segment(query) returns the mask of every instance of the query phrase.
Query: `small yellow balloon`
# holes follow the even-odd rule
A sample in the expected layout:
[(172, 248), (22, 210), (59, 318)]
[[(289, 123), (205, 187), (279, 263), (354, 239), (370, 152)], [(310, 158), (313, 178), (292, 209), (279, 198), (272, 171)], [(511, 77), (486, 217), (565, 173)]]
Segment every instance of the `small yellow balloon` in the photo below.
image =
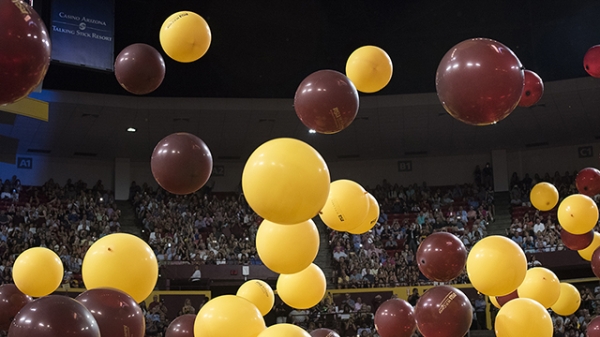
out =
[(34, 297), (42, 297), (50, 294), (56, 290), (60, 285), (63, 279), (64, 273), (64, 269), (62, 261), (56, 253), (49, 249), (41, 247), (34, 247), (26, 250), (18, 256), (14, 263), (12, 273), (13, 279), (16, 286), (22, 293)]
[(90, 246), (84, 258), (82, 265), (82, 277), (87, 289), (102, 288), (106, 287), (118, 289), (126, 293), (139, 303), (145, 300), (154, 289), (158, 278), (158, 264), (155, 254), (146, 242), (133, 235), (125, 233), (115, 233), (103, 237)]
[(551, 306), (553, 312), (559, 315), (564, 316), (568, 316), (575, 313), (579, 308), (581, 303), (581, 299), (580, 294), (576, 287), (570, 284), (566, 283), (561, 283), (560, 286), (561, 289), (559, 297), (555, 304)]
[(564, 199), (560, 204), (558, 208), (557, 217), (562, 228), (566, 231), (572, 234), (584, 234), (594, 229), (599, 217), (597, 204), (589, 197), (582, 194), (574, 194)]
[(320, 240), (318, 229), (312, 220), (308, 220), (294, 225), (282, 225), (274, 223), (268, 220), (264, 220), (259, 227), (256, 236), (256, 246), (257, 252), (262, 262), (271, 270), (277, 273), (284, 274), (293, 274), (301, 271), (307, 268), (314, 260), (318, 253)]
[(300, 327), (292, 324), (285, 323), (281, 324), (276, 324), (269, 327), (259, 334), (259, 337), (279, 337), (283, 336), (288, 337), (310, 337), (310, 334)]
[(522, 283), (518, 288), (519, 298), (528, 298), (536, 301), (546, 308), (549, 308), (556, 303), (560, 295), (561, 288), (559, 279), (553, 272), (545, 268), (539, 267), (528, 269), (525, 278)]
[(159, 37), (162, 48), (169, 57), (178, 62), (187, 63), (195, 61), (202, 57), (207, 51), (211, 43), (211, 32), (207, 23), (202, 17), (195, 13), (187, 11), (182, 11), (173, 14), (165, 20), (160, 30)]
[(496, 308), (500, 309), (501, 307), (497, 300), (495, 296), (489, 296), (490, 301)]
[(585, 260), (590, 261), (592, 260), (593, 253), (594, 253), (596, 249), (600, 247), (600, 233), (594, 231), (594, 235), (592, 243), (587, 247), (581, 250), (578, 250), (579, 255)]
[(549, 183), (542, 182), (535, 185), (532, 189), (530, 193), (530, 201), (534, 207), (541, 211), (548, 211), (554, 208), (557, 204), (559, 200), (559, 193), (555, 186)]
[(328, 168), (324, 160), (318, 152), (309, 145), (299, 140), (288, 138), (279, 138), (267, 142), (258, 147), (251, 155), (247, 161), (242, 174), (242, 186), (244, 195), (251, 208), (259, 215), (265, 219), (280, 224), (297, 224), (309, 220), (316, 216), (326, 203), (329, 192), (330, 177)]
[(503, 296), (508, 294), (515, 290), (524, 280), (527, 270), (527, 260), (523, 251), (514, 241), (502, 236), (493, 235), (485, 238), (476, 243), (469, 253), (466, 265), (468, 275), (473, 287), (483, 294), (490, 296)]
[(237, 291), (236, 295), (249, 301), (257, 307), (262, 315), (264, 316), (269, 313), (272, 308), (274, 304), (274, 294), (272, 289), (265, 281), (254, 279), (256, 280), (250, 280), (244, 283)]
[(197, 315), (194, 324), (194, 337), (256, 337), (266, 329), (264, 320), (259, 310), (249, 301), (243, 298), (232, 295), (224, 295), (215, 298), (206, 303), (200, 310)]
[[(367, 196), (368, 194), (360, 184), (350, 180), (338, 180), (331, 183), (329, 195), (325, 204), (320, 213), (320, 218), (328, 227), (337, 231), (350, 231), (362, 225), (366, 218), (369, 212), (369, 206), (370, 202)], [(368, 218), (366, 221), (371, 221)]]
[(357, 90), (366, 93), (373, 93), (381, 90), (390, 82), (393, 71), (393, 67), (392, 62), (388, 54), (381, 48), (374, 46), (363, 46), (352, 53), (347, 61), (346, 68), (346, 75), (354, 84)]
[(312, 264), (307, 268), (299, 273), (291, 274), (281, 274), (278, 279), (277, 284), (277, 292), (283, 302), (292, 308), (301, 309), (307, 309), (316, 305), (322, 300), (325, 295), (326, 289), (326, 280), (323, 272), (316, 264)]
[(380, 208), (378, 203), (376, 199), (368, 192), (367, 197), (369, 201), (369, 210), (366, 217), (363, 221), (361, 225), (356, 228), (348, 230), (349, 233), (354, 234), (362, 234), (367, 232), (373, 228), (377, 222), (379, 218), (380, 212)]
[(495, 320), (495, 331), (497, 337), (520, 337), (524, 336), (553, 337), (553, 322), (547, 311), (542, 305), (535, 301), (527, 298), (518, 298), (508, 302), (499, 310)]

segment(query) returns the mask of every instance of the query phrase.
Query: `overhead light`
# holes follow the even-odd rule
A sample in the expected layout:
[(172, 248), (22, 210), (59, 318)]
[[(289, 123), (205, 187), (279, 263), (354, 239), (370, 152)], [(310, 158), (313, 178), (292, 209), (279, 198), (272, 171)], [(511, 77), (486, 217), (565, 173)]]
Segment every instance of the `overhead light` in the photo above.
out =
[(131, 127), (130, 126), (127, 130), (127, 132), (132, 132), (133, 133), (137, 131), (135, 128)]
[(309, 129), (309, 133), (314, 134), (316, 133), (316, 130), (312, 129)]

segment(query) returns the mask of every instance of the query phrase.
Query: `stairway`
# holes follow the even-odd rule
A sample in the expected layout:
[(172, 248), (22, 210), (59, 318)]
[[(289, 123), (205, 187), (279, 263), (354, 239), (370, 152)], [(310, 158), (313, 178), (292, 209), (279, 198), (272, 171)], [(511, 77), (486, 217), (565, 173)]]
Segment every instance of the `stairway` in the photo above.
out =
[(119, 219), (119, 222), (121, 226), (121, 232), (132, 234), (141, 237), (141, 226), (139, 221), (136, 217), (134, 208), (130, 201), (126, 200), (116, 200), (117, 208), (121, 211), (121, 215)]
[[(313, 220), (318, 229), (320, 238), (320, 243), (319, 250), (317, 256), (314, 261), (315, 264), (321, 268), (325, 275), (328, 282), (331, 280), (332, 272), (333, 271), (332, 264), (333, 257), (329, 242), (329, 232), (326, 226), (319, 217), (313, 218)], [(334, 285), (329, 284), (330, 289)]]
[(506, 230), (510, 227), (511, 223), (510, 202), (510, 192), (495, 192), (494, 195), (495, 215), (494, 217), (495, 221), (493, 223), (489, 224), (487, 229), (488, 235), (499, 235), (506, 236)]
[(494, 331), (492, 330), (470, 330), (467, 336), (470, 337), (494, 337), (495, 335)]

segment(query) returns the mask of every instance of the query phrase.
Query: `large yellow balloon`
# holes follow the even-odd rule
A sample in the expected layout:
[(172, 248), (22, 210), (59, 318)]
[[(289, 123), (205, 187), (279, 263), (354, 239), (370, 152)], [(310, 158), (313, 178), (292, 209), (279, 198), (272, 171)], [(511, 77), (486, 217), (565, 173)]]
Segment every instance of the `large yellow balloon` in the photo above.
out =
[(276, 324), (269, 327), (259, 334), (259, 337), (283, 337), (281, 336), (290, 337), (310, 337), (310, 334), (300, 327), (292, 324), (285, 323), (281, 324)]
[(264, 316), (269, 313), (272, 308), (274, 304), (274, 294), (272, 289), (265, 281), (254, 279), (256, 280), (250, 280), (244, 283), (237, 291), (236, 295), (249, 301), (256, 306), (262, 315)]
[(561, 289), (560, 282), (557, 276), (551, 271), (545, 268), (539, 267), (528, 269), (525, 278), (522, 283), (518, 288), (519, 298), (528, 298), (536, 301), (546, 308), (549, 308), (556, 303), (560, 295)]
[(329, 193), (330, 177), (328, 167), (319, 153), (309, 145), (299, 140), (288, 138), (279, 138), (267, 142), (258, 147), (251, 155), (246, 163), (242, 176), (242, 186), (245, 198), (252, 209), (260, 216), (278, 224), (296, 224), (311, 219), (318, 214), (325, 204)]
[(12, 273), (14, 283), (21, 292), (32, 297), (42, 297), (50, 294), (56, 290), (60, 285), (63, 279), (64, 273), (64, 269), (62, 261), (56, 253), (49, 249), (41, 247), (34, 247), (26, 250), (18, 256), (14, 263)]
[(382, 89), (388, 84), (391, 79), (393, 71), (392, 61), (386, 52), (381, 48), (373, 46), (363, 46), (352, 53), (347, 61), (346, 68), (346, 75), (354, 84), (357, 90), (366, 93), (373, 93)]
[(321, 211), (320, 216), (321, 220), (330, 228), (339, 231), (349, 231), (361, 226), (367, 217), (370, 202), (368, 198), (368, 194), (360, 184), (350, 180), (338, 180), (331, 183), (329, 195), (325, 205)]
[(292, 308), (301, 309), (307, 309), (316, 305), (322, 300), (325, 295), (326, 289), (326, 280), (324, 274), (320, 268), (312, 263), (307, 269), (295, 274), (281, 274), (278, 279), (277, 284), (277, 292), (283, 302)]
[(354, 234), (362, 234), (367, 232), (373, 228), (379, 219), (380, 209), (379, 205), (376, 199), (368, 192), (367, 197), (369, 201), (369, 210), (366, 217), (363, 221), (361, 225), (356, 228), (348, 230), (349, 233)]
[(559, 205), (557, 215), (559, 222), (563, 229), (568, 232), (574, 234), (584, 234), (592, 230), (598, 222), (598, 208), (595, 202), (588, 196), (581, 194), (574, 194), (564, 199)]
[(519, 298), (510, 301), (503, 306), (499, 311), (495, 320), (495, 331), (497, 337), (520, 337), (524, 336), (551, 337), (553, 334), (553, 323), (551, 317), (543, 306), (536, 301), (526, 298)]
[(256, 337), (266, 329), (264, 320), (259, 310), (249, 301), (243, 298), (232, 295), (224, 295), (215, 298), (206, 303), (200, 310), (197, 315), (194, 324), (194, 337)]
[(534, 207), (541, 211), (548, 211), (554, 208), (557, 204), (559, 200), (559, 193), (555, 186), (546, 182), (542, 182), (535, 185), (532, 189), (530, 193), (530, 201)]
[(566, 283), (560, 283), (560, 295), (558, 299), (555, 304), (550, 307), (557, 314), (563, 316), (568, 316), (575, 313), (578, 309), (581, 303), (581, 299), (580, 294), (576, 287), (570, 284)]
[(527, 259), (522, 249), (513, 241), (505, 237), (494, 235), (485, 238), (476, 243), (469, 253), (466, 265), (468, 275), (471, 282), (475, 289), (484, 294), (490, 296), (503, 296), (508, 294), (515, 290), (521, 284), (525, 277), (527, 270)]
[(277, 273), (284, 274), (293, 274), (301, 271), (307, 268), (314, 260), (318, 253), (320, 240), (318, 229), (312, 220), (308, 220), (294, 225), (280, 225), (267, 220), (264, 220), (259, 227), (256, 236), (256, 245), (257, 251), (261, 260), (268, 268)]
[(106, 287), (118, 289), (128, 294), (138, 303), (144, 301), (152, 292), (156, 284), (158, 276), (158, 263), (154, 253), (147, 243), (134, 235), (123, 233), (116, 233), (105, 236), (94, 243), (88, 250), (84, 258), (82, 266), (82, 277), (87, 289), (102, 288)]
[(195, 13), (187, 11), (182, 11), (173, 14), (165, 20), (160, 30), (159, 37), (162, 48), (169, 57), (178, 62), (187, 63), (195, 61), (202, 57), (207, 51), (211, 43), (211, 32), (207, 23), (202, 17)]
[(579, 255), (585, 260), (590, 261), (592, 260), (593, 253), (594, 253), (596, 249), (600, 247), (600, 233), (594, 231), (594, 235), (592, 243), (587, 247), (581, 250), (578, 250)]

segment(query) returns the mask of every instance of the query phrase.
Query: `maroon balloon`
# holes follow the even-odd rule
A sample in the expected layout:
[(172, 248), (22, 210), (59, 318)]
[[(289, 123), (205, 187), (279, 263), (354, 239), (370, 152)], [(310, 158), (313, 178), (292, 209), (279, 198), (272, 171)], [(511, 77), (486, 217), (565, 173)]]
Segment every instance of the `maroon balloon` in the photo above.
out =
[(376, 312), (374, 318), (375, 328), (381, 337), (410, 337), (415, 332), (416, 326), (416, 322), (414, 309), (407, 301), (397, 298), (393, 298), (382, 303)]
[(464, 269), (467, 258), (467, 251), (464, 245), (455, 235), (445, 232), (438, 232), (430, 235), (420, 244), (416, 254), (417, 262), (419, 270), (429, 279), (433, 281), (446, 282), (458, 277)]
[(10, 104), (26, 97), (41, 83), (47, 71), (50, 62), (51, 46), (47, 30), (39, 15), (27, 4), (20, 1), (0, 0), (0, 105)]
[(418, 329), (424, 337), (456, 337), (466, 335), (472, 323), (473, 310), (469, 300), (460, 290), (449, 286), (436, 286), (426, 291), (418, 301), (415, 307), (415, 315)]
[(494, 40), (482, 38), (477, 38), (461, 42), (448, 51), (439, 64), (436, 75), (436, 86), (438, 97), (447, 112), (455, 118), (465, 123), (473, 125), (486, 125), (493, 124), (505, 118), (515, 109), (521, 98), (524, 85), (524, 75), (520, 61), (512, 51), (504, 45)]
[(515, 289), (514, 291), (507, 295), (501, 296), (496, 297), (496, 300), (501, 307), (510, 301), (514, 299), (515, 299), (519, 298), (517, 289), (516, 291)]
[(9, 329), (10, 324), (19, 311), (26, 305), (32, 302), (32, 298), (29, 296), (24, 294), (13, 284), (4, 284), (0, 286), (0, 329), (5, 331)]
[(303, 80), (297, 89), (294, 100), (294, 104), (295, 110), (299, 118), (305, 126), (318, 132), (324, 134), (333, 134), (341, 131), (350, 125), (357, 115), (359, 106), (359, 98), (358, 93), (353, 83), (344, 75), (336, 71), (330, 70), (320, 70), (310, 75)]
[(160, 86), (165, 76), (165, 63), (160, 53), (154, 48), (148, 44), (137, 43), (129, 46), (122, 50), (117, 57), (114, 65), (116, 78), (122, 87), (131, 93), (139, 95), (144, 95), (152, 92)]
[[(340, 335), (335, 331), (330, 329), (324, 328), (318, 328), (320, 329), (316, 329), (310, 332), (310, 335), (313, 337), (340, 337)], [(170, 336), (165, 336), (168, 337)]]
[(169, 325), (165, 333), (165, 337), (194, 337), (194, 323), (197, 315), (189, 314), (185, 314), (174, 319)]
[(544, 85), (542, 79), (535, 73), (529, 70), (524, 70), (524, 87), (522, 95), (518, 105), (522, 107), (531, 107), (539, 101), (543, 95), (544, 91)]
[(595, 317), (597, 318), (592, 319), (588, 325), (587, 326), (586, 336), (589, 337), (600, 337), (600, 316)]
[(205, 143), (199, 138), (194, 135), (187, 133), (174, 133), (161, 140), (156, 146), (153, 152), (151, 160), (151, 168), (153, 176), (159, 185), (170, 193), (182, 195), (193, 193), (203, 187), (208, 180), (212, 172), (213, 162), (211, 152)]
[(576, 179), (576, 186), (579, 192), (580, 193), (592, 197), (600, 193), (600, 170), (595, 168), (589, 167), (583, 169), (577, 174)]
[(145, 332), (145, 318), (141, 309), (134, 299), (127, 294), (119, 290), (103, 288), (95, 288), (82, 293), (75, 298), (90, 311), (96, 320), (102, 336), (144, 337)]
[(561, 239), (564, 245), (568, 248), (576, 251), (584, 249), (588, 247), (592, 243), (594, 236), (594, 232), (593, 230), (587, 233), (578, 235), (570, 233), (562, 228), (561, 233)]
[(592, 270), (595, 275), (600, 278), (600, 248), (597, 248), (592, 255), (591, 264)]
[(67, 336), (74, 337), (100, 337), (100, 330), (95, 319), (90, 311), (84, 307), (81, 303), (67, 296), (55, 295), (51, 295), (37, 299), (23, 307), (21, 311), (15, 317), (8, 331), (8, 335), (12, 337), (63, 337)]
[(584, 68), (589, 75), (596, 78), (600, 78), (600, 45), (595, 45), (588, 50), (585, 55), (583, 60)]

